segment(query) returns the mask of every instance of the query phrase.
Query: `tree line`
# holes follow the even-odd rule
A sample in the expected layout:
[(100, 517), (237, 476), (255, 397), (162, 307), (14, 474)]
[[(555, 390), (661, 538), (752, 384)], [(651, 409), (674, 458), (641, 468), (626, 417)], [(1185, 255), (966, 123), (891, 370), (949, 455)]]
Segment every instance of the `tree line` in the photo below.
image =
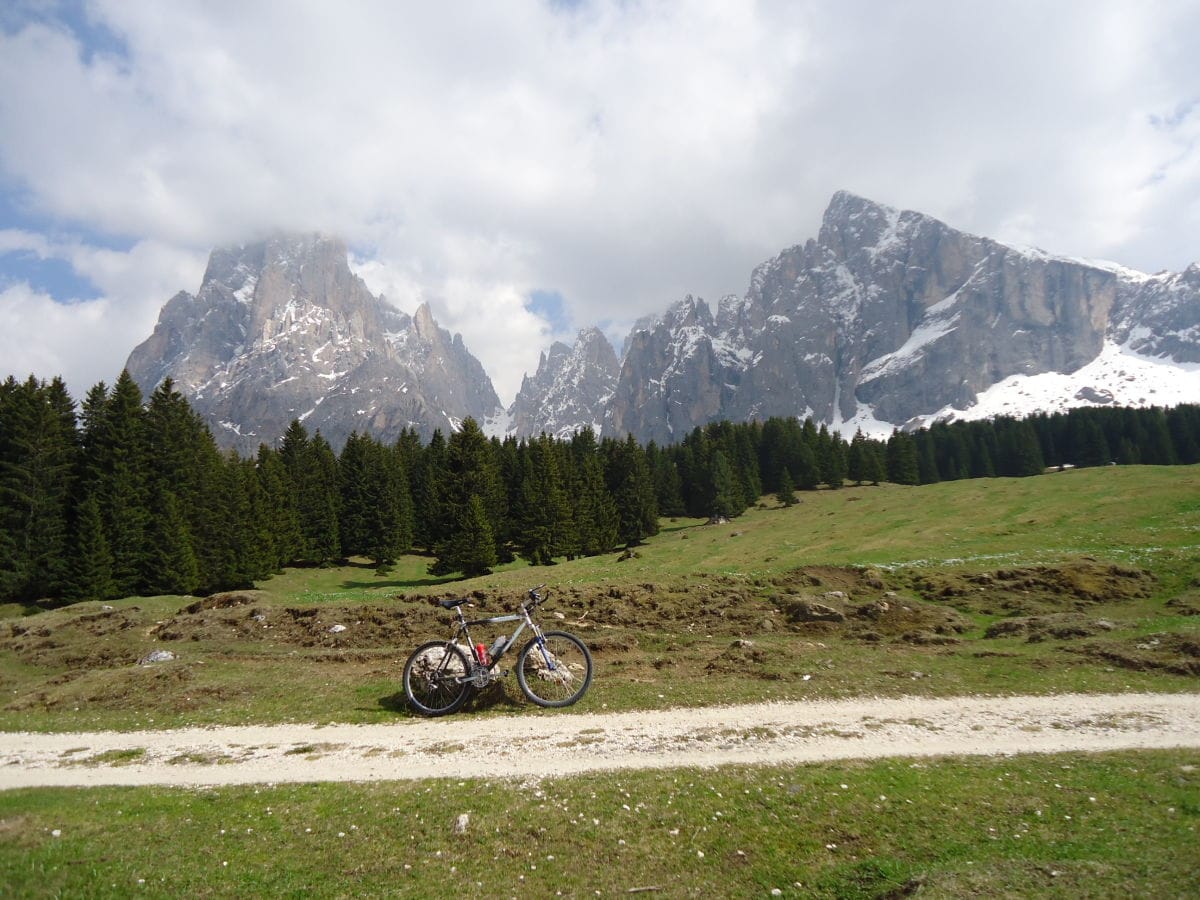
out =
[(1200, 463), (1200, 406), (1140, 409), (1083, 408), (1060, 414), (939, 424), (876, 441), (858, 433), (850, 441), (811, 420), (773, 418), (761, 423), (711, 423), (669, 446), (603, 438), (586, 428), (570, 438), (489, 439), (470, 418), (448, 437), (436, 430), (428, 441), (408, 429), (391, 445), (355, 432), (336, 453), (326, 439), (295, 420), (275, 448), (264, 445), (250, 458), (220, 451), (209, 429), (168, 379), (146, 398), (127, 372), (111, 387), (98, 383), (77, 407), (61, 380), (0, 383), (0, 601), (51, 603), (139, 595), (208, 593), (250, 585), (287, 565), (324, 565), (357, 556), (384, 570), (406, 552), (427, 554), (430, 573), (476, 575), (520, 556), (536, 566), (636, 544), (657, 532), (659, 516), (736, 517), (769, 493), (790, 506), (797, 491), (881, 483), (919, 484), (964, 478), (1032, 475), (1052, 466)]

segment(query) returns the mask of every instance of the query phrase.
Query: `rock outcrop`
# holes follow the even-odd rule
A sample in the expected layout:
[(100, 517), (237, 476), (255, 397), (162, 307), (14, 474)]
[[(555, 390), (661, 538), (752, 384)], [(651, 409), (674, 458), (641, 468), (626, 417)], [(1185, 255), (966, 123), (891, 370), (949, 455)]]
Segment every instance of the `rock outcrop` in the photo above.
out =
[(508, 412), (509, 427), (512, 433), (522, 436), (534, 436), (543, 432), (558, 438), (566, 438), (588, 426), (598, 435), (602, 429), (605, 409), (614, 392), (620, 368), (616, 354), (608, 340), (598, 328), (581, 329), (573, 347), (557, 341), (541, 356), (536, 373), (523, 379), (522, 386)]
[[(1056, 257), (1034, 250), (1023, 250), (956, 230), (924, 214), (894, 209), (839, 191), (826, 210), (818, 238), (787, 250), (755, 269), (746, 296), (723, 298), (714, 317), (705, 303), (689, 296), (658, 316), (639, 322), (628, 340), (620, 380), (606, 415), (605, 434), (671, 441), (711, 421), (806, 415), (851, 433), (859, 424), (885, 430), (971, 410), (985, 392), (1003, 382), (1051, 373), (1077, 373), (1115, 347), (1135, 358), (1162, 357), (1154, 377), (1185, 377), (1184, 363), (1200, 361), (1200, 265), (1177, 274), (1146, 275), (1112, 264)], [(1066, 403), (1112, 402), (1113, 364), (1096, 368), (1095, 383), (1076, 388)], [(1153, 387), (1143, 393), (1153, 402)]]
[(322, 235), (284, 236), (240, 247), (214, 250), (198, 294), (179, 293), (164, 306), (153, 334), (131, 353), (126, 368), (147, 393), (169, 376), (209, 424), (219, 444), (248, 453), (279, 438), (293, 419), (300, 419), (311, 432), (317, 430), (338, 449), (354, 429), (391, 442), (407, 426), (428, 437), (436, 427), (448, 432), (469, 415), (482, 420), (497, 413), (501, 405), (481, 364), (466, 350), (460, 337), (439, 328), (426, 304), (410, 317), (370, 293), (363, 281), (350, 271), (344, 243)]

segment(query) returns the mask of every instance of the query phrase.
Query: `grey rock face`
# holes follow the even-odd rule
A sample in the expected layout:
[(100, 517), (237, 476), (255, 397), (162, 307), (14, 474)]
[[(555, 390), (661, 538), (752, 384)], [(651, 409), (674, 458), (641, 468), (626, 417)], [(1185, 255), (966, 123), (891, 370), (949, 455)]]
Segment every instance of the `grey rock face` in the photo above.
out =
[(626, 341), (626, 350), (615, 395), (607, 411), (603, 434), (622, 437), (631, 432), (641, 441), (654, 440), (662, 444), (680, 440), (696, 425), (719, 417), (737, 386), (728, 379), (738, 380), (741, 370), (736, 359), (729, 358), (729, 349), (719, 338), (711, 312), (703, 300), (689, 296), (672, 306), (662, 317), (641, 320)]
[(605, 434), (632, 432), (641, 439), (672, 440), (709, 421), (809, 415), (832, 426), (864, 414), (898, 426), (948, 407), (966, 409), (985, 390), (1010, 376), (1075, 371), (1095, 359), (1109, 339), (1146, 355), (1167, 355), (1179, 362), (1200, 361), (1200, 264), (1178, 274), (1148, 276), (1113, 265), (1053, 257), (1039, 251), (1023, 251), (958, 231), (920, 213), (895, 210), (840, 191), (827, 208), (817, 240), (788, 249), (756, 269), (745, 297), (723, 299), (714, 319), (705, 305), (688, 298), (659, 318), (639, 323), (627, 342), (620, 380), (608, 412)]
[(535, 376), (525, 376), (520, 390), (508, 411), (510, 433), (523, 437), (535, 436), (541, 433), (564, 439), (585, 427), (590, 427), (597, 435), (602, 431), (604, 411), (615, 390), (620, 365), (612, 346), (598, 328), (580, 330), (573, 348), (557, 341), (542, 355)]
[(352, 430), (366, 431), (383, 440), (393, 440), (407, 426), (427, 436), (437, 427), (449, 431), (469, 415), (481, 419), (495, 414), (500, 405), (489, 378), (457, 337), (437, 327), (426, 305), (410, 317), (375, 297), (348, 267), (346, 247), (338, 240), (318, 235), (281, 237), (243, 247), (214, 250), (198, 294), (179, 293), (164, 306), (153, 334), (131, 353), (126, 368), (147, 393), (169, 375), (209, 424), (219, 444), (247, 453), (280, 437), (292, 419), (299, 418), (311, 432), (318, 430), (338, 449)]

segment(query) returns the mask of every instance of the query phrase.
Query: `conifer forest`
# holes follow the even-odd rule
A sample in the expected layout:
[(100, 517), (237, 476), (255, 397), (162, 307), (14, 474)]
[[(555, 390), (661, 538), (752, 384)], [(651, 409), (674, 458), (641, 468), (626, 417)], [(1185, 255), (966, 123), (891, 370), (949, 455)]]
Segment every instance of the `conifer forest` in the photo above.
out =
[(478, 575), (519, 556), (535, 566), (635, 545), (657, 531), (659, 517), (735, 517), (757, 502), (795, 503), (796, 492), (889, 482), (912, 485), (967, 478), (1029, 476), (1053, 467), (1200, 463), (1200, 405), (1139, 409), (1096, 407), (1028, 418), (942, 423), (876, 440), (857, 433), (851, 441), (810, 420), (775, 418), (762, 422), (713, 422), (667, 447), (597, 436), (586, 428), (569, 438), (488, 438), (471, 418), (451, 435), (404, 432), (393, 445), (355, 432), (339, 450), (295, 420), (280, 441), (249, 458), (221, 451), (209, 429), (169, 380), (146, 398), (127, 372), (110, 387), (100, 382), (77, 405), (61, 380), (0, 383), (0, 601), (46, 606), (135, 595), (202, 594), (244, 587), (289, 565), (325, 565), (356, 556), (384, 570), (403, 553), (426, 554), (432, 575)]

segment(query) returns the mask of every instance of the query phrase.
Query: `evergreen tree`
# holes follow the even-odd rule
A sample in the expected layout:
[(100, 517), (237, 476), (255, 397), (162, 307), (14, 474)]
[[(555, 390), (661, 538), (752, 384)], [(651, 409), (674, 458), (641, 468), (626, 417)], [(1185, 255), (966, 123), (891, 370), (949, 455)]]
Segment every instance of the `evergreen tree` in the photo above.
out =
[(145, 559), (145, 571), (142, 577), (143, 590), (149, 594), (192, 594), (200, 584), (199, 571), (186, 524), (175, 497), (170, 491), (161, 488), (155, 491), (146, 535), (148, 547)]
[(850, 443), (847, 460), (847, 477), (860, 486), (867, 480), (867, 455), (869, 451), (867, 447), (867, 439), (861, 429), (857, 429), (855, 434)]
[(866, 448), (866, 471), (865, 480), (870, 481), (873, 486), (878, 486), (886, 477), (886, 471), (884, 459), (886, 450), (882, 445), (875, 441), (868, 441)]
[(84, 491), (94, 494), (98, 502), (113, 562), (112, 571), (117, 596), (136, 594), (142, 589), (142, 577), (147, 567), (145, 533), (149, 518), (144, 431), (145, 419), (141, 391), (127, 371), (123, 371), (109, 394), (101, 383), (90, 391), (83, 410), (84, 426), (82, 459)]
[(64, 598), (73, 602), (85, 600), (108, 600), (118, 597), (112, 575), (112, 559), (105, 534), (99, 506), (95, 497), (89, 494), (79, 505), (75, 523), (74, 540), (74, 550), (70, 560), (70, 574), (64, 592)]
[(658, 520), (655, 493), (644, 451), (630, 434), (624, 442), (606, 441), (604, 445), (607, 449), (606, 482), (615, 501), (619, 516), (618, 540), (630, 546), (640, 543), (645, 538), (658, 532)]
[(338, 484), (337, 461), (331, 447), (318, 430), (309, 443), (300, 488), (298, 509), (303, 533), (310, 559), (320, 564), (328, 564), (341, 557), (338, 519)]
[(686, 510), (682, 489), (682, 482), (678, 468), (669, 451), (659, 447), (652, 441), (647, 447), (647, 458), (650, 465), (655, 489), (656, 502), (660, 515), (671, 517), (686, 515)]
[[(436, 575), (456, 571), (471, 572), (470, 567), (489, 567), (505, 557), (496, 545), (496, 533), (501, 530), (508, 511), (504, 487), (500, 479), (492, 446), (473, 418), (468, 417), (447, 443), (446, 460), (445, 509), (449, 512), (450, 532), (434, 549), (437, 559), (429, 570)], [(491, 554), (484, 554), (476, 545), (484, 533), (492, 541)], [(489, 558), (492, 562), (478, 563)]]
[(730, 458), (740, 489), (744, 509), (756, 503), (763, 492), (762, 482), (752, 432), (752, 425), (744, 424), (735, 427), (733, 437), (733, 453)]
[(460, 517), (455, 523), (451, 537), (439, 551), (437, 560), (430, 567), (430, 573), (440, 575), (458, 571), (468, 578), (491, 574), (491, 567), (497, 564), (495, 540), (487, 510), (482, 497), (478, 495), (471, 495), (460, 510)]
[(361, 551), (380, 569), (389, 566), (412, 547), (413, 516), (408, 477), (400, 454), (372, 441), (368, 446), (368, 456), (366, 469), (368, 490), (367, 540)]
[(530, 442), (523, 448), (521, 494), (518, 509), (517, 543), (521, 555), (533, 565), (551, 565), (554, 556), (565, 553), (568, 547), (574, 547), (572, 515), (567, 494), (560, 477), (558, 463), (551, 439), (543, 433), (538, 439)]
[(1090, 467), (1108, 465), (1113, 459), (1107, 440), (1096, 416), (1090, 409), (1075, 409), (1070, 412), (1071, 426), (1071, 443), (1075, 465), (1079, 467)]
[(341, 550), (348, 556), (365, 556), (365, 549), (371, 537), (368, 521), (375, 492), (369, 483), (368, 464), (369, 447), (373, 442), (369, 436), (361, 436), (354, 430), (347, 439), (338, 462), (338, 470), (340, 494), (339, 519)]
[(712, 486), (712, 497), (709, 508), (709, 520), (720, 518), (730, 519), (738, 516), (746, 509), (732, 468), (721, 450), (715, 450), (710, 460), (710, 482)]
[(819, 431), (817, 440), (818, 454), (818, 466), (821, 481), (827, 484), (830, 488), (837, 489), (843, 487), (848, 467), (844, 445), (840, 436), (829, 431), (823, 423)]
[(913, 437), (916, 445), (919, 483), (924, 484), (938, 483), (941, 479), (936, 459), (935, 446), (932, 436), (926, 429), (919, 429)]
[(784, 469), (780, 477), (780, 487), (776, 495), (778, 502), (786, 508), (796, 505), (798, 501), (795, 495), (795, 488), (789, 473)]
[(886, 465), (887, 479), (895, 484), (915, 485), (919, 483), (919, 468), (916, 445), (912, 436), (896, 429), (887, 442), (887, 460)]
[(290, 562), (301, 559), (303, 544), (294, 494), (290, 481), (290, 475), (280, 454), (265, 444), (261, 444), (257, 454), (255, 470), (261, 493), (266, 535), (270, 540), (263, 545), (271, 571), (279, 571)]
[(6, 547), (9, 590), (17, 599), (30, 600), (50, 597), (61, 593), (68, 575), (68, 513), (75, 453), (75, 421), (73, 405), (60, 378), (47, 386), (31, 377), (22, 385), (8, 384), (0, 410), (0, 527), (7, 534)]
[(432, 553), (436, 547), (448, 539), (451, 531), (451, 511), (448, 506), (451, 487), (446, 442), (440, 430), (435, 430), (428, 445), (421, 454), (413, 479), (414, 527), (414, 544)]

